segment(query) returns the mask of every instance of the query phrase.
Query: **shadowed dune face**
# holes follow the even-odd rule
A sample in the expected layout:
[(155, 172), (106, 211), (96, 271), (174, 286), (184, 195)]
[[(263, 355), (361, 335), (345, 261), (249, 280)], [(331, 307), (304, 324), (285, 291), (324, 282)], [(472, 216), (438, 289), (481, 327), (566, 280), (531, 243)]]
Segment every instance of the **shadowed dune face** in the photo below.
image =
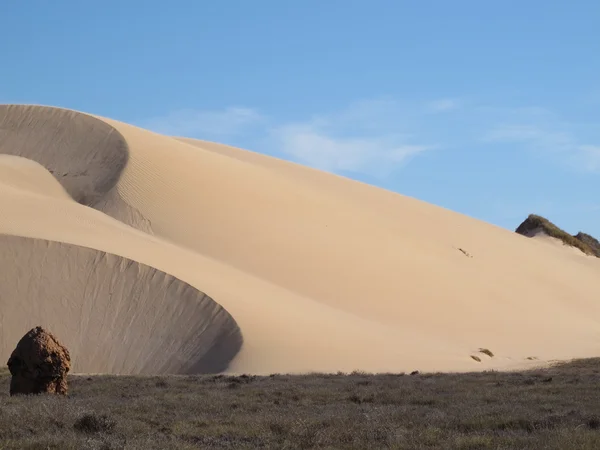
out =
[(53, 108), (22, 105), (0, 105), (0, 153), (24, 157), (36, 161), (48, 169), (75, 200), (88, 206), (92, 206), (116, 184), (128, 160), (127, 144), (121, 135), (109, 125), (95, 118), (76, 112)]
[(96, 250), (67, 244), (14, 236), (0, 235), (0, 326), (0, 358), (6, 361), (17, 342), (32, 327), (40, 325), (55, 333), (72, 354), (73, 372), (129, 374), (174, 374), (213, 373), (225, 370), (242, 345), (241, 333), (235, 321), (223, 308), (202, 292), (166, 273), (124, 258)]
[(122, 135), (110, 125), (89, 115), (73, 111), (50, 107), (22, 105), (0, 105), (0, 153), (28, 158), (44, 166), (60, 183), (75, 201), (102, 211), (131, 226), (149, 232), (150, 228), (148, 221), (133, 208), (122, 200), (116, 188), (117, 183), (129, 159), (128, 146)]

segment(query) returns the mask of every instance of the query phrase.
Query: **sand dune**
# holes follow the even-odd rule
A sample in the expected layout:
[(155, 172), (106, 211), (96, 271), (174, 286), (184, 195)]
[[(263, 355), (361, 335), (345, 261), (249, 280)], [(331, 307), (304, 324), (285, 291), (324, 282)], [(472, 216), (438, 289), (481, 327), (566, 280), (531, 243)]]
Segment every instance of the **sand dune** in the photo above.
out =
[[(361, 364), (393, 370), (400, 361), (420, 362), (425, 367), (428, 363), (427, 351), (438, 351), (438, 344), (425, 340), (417, 347), (404, 348), (387, 346), (388, 341), (404, 340), (415, 337), (415, 333), (405, 333), (335, 310), (310, 299), (304, 298), (223, 264), (164, 241), (127, 226), (98, 211), (82, 206), (63, 196), (45, 197), (36, 192), (13, 188), (0, 187), (0, 208), (7, 213), (0, 217), (0, 228), (7, 234), (25, 236), (69, 243), (98, 249), (144, 263), (170, 273), (196, 287), (202, 286), (225, 307), (234, 309), (237, 323), (251, 331), (248, 336), (243, 331), (244, 341), (242, 349), (230, 366), (230, 371), (266, 373), (281, 371), (303, 371), (309, 368), (334, 371), (355, 369), (357, 357)], [(29, 170), (25, 175), (50, 183), (40, 189), (51, 191), (50, 184), (59, 185), (51, 176), (42, 177), (43, 167), (28, 161)], [(11, 171), (13, 163), (21, 158), (0, 156), (0, 175)], [(18, 323), (8, 322), (5, 332), (17, 337), (24, 331)], [(463, 354), (450, 352), (443, 357), (448, 365), (456, 360), (469, 363)], [(330, 335), (331, 323), (337, 324), (336, 335)], [(310, 351), (309, 361), (297, 356), (306, 355)], [(21, 283), (20, 289), (28, 289), (29, 284)], [(74, 371), (82, 371), (74, 365)]]
[[(0, 106), (0, 153), (23, 157), (0, 157), (0, 233), (66, 243), (127, 258), (173, 276), (213, 298), (238, 323), (244, 342), (227, 370), (253, 373), (352, 370), (382, 371), (419, 370), (470, 370), (520, 367), (533, 363), (527, 357), (537, 357), (537, 362), (597, 355), (600, 305), (597, 278), (600, 260), (535, 240), (411, 198), (259, 154), (212, 143), (159, 135), (124, 123), (75, 112), (37, 106)], [(20, 262), (12, 292), (24, 302), (32, 301), (35, 273)], [(2, 315), (3, 339), (16, 341), (27, 327)], [(189, 326), (221, 326), (199, 308)], [(491, 349), (496, 356), (472, 360), (481, 346)], [(75, 285), (71, 297), (65, 287), (63, 301), (78, 302)], [(136, 275), (122, 274), (124, 286), (136, 282)], [(161, 311), (157, 304), (145, 312), (148, 317)], [(68, 339), (77, 342), (77, 333), (65, 330)], [(117, 364), (97, 371), (120, 371)], [(85, 183), (72, 175), (85, 173)], [(125, 292), (119, 302), (130, 303)], [(209, 347), (199, 338), (198, 348)]]

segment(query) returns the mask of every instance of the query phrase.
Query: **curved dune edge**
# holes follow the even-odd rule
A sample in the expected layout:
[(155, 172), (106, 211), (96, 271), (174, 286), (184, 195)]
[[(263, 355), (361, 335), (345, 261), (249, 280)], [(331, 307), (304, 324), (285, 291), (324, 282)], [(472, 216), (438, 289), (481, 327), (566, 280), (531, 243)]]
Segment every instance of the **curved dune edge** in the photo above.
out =
[(19, 156), (35, 161), (43, 166), (54, 176), (73, 199), (79, 203), (102, 211), (129, 225), (147, 232), (151, 232), (151, 225), (135, 208), (123, 201), (116, 187), (122, 172), (126, 166), (129, 158), (129, 152), (126, 140), (116, 129), (105, 122), (86, 114), (65, 109), (32, 105), (0, 105), (0, 154)]
[(100, 251), (58, 242), (4, 235), (0, 235), (0, 360), (6, 360), (23, 334), (36, 325), (42, 325), (57, 335), (70, 351), (74, 372), (124, 374), (178, 374), (215, 373), (225, 370), (242, 345), (241, 333), (233, 318), (207, 295), (170, 275), (140, 263)]

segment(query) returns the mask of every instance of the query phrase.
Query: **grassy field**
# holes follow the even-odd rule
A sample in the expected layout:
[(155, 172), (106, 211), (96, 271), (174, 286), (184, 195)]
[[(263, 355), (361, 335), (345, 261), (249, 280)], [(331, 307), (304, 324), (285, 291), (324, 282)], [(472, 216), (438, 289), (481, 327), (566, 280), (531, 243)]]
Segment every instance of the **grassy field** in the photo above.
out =
[(126, 449), (259, 448), (282, 449), (336, 448), (381, 449), (600, 449), (600, 359), (577, 361), (549, 369), (516, 373), (493, 372), (464, 374), (369, 375), (365, 374), (250, 377), (206, 376), (171, 377), (70, 376), (70, 394), (67, 398), (45, 397), (8, 397), (9, 374), (0, 375), (0, 449)]

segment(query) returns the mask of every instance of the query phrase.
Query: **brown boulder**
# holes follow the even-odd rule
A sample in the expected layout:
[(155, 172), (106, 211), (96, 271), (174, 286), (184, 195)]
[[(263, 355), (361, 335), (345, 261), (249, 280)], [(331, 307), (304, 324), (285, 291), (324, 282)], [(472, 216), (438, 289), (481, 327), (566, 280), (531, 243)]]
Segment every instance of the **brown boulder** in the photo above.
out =
[(60, 344), (54, 335), (38, 326), (29, 331), (19, 342), (10, 357), (7, 364), (11, 374), (10, 395), (23, 394), (33, 394), (46, 393), (66, 395), (68, 390), (67, 381), (67, 374), (71, 368), (69, 351)]

